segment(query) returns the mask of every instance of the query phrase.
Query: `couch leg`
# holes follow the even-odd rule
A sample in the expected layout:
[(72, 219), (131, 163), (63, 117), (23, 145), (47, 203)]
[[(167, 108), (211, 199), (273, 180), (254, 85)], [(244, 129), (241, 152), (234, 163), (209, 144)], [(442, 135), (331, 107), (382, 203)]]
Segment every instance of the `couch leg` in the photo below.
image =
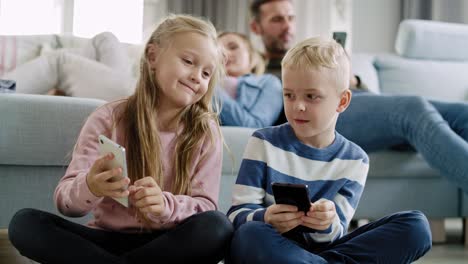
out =
[(430, 219), (429, 222), (432, 235), (432, 242), (435, 243), (445, 243), (446, 241), (446, 235), (445, 224), (444, 219)]

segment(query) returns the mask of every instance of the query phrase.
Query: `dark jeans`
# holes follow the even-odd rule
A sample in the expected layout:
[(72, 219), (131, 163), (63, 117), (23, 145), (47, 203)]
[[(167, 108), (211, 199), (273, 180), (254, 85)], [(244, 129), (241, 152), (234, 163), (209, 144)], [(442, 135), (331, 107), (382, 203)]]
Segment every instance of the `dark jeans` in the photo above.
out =
[(245, 223), (240, 228), (236, 230), (232, 242), (230, 263), (234, 264), (241, 263), (266, 263), (270, 264), (281, 263), (314, 263), (318, 264), (343, 263), (351, 264), (384, 263), (396, 263), (400, 264), (413, 262), (425, 254), (431, 247), (431, 234), (428, 221), (420, 211), (407, 211), (391, 215), (361, 227), (330, 244), (318, 243), (308, 240), (304, 236), (286, 237), (280, 234), (270, 225), (263, 222), (255, 221)]
[(216, 263), (223, 259), (226, 251), (228, 250), (233, 231), (232, 225), (225, 215), (217, 211), (209, 211), (191, 216), (172, 229), (155, 231), (150, 233), (122, 233), (95, 229), (72, 222), (50, 213), (32, 209), (22, 209), (14, 215), (9, 226), (9, 239), (22, 255), (41, 263), (55, 263), (59, 264), (88, 263), (147, 263), (151, 261), (155, 263), (185, 263), (189, 261), (195, 263)]

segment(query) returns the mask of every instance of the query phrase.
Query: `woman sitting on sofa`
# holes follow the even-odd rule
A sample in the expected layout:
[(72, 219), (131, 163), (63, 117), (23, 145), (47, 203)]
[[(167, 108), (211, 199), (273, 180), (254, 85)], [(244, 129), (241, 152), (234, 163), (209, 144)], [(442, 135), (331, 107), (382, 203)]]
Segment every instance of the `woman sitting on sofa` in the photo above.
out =
[(218, 85), (217, 96), (220, 100), (221, 106), (220, 116), (221, 124), (227, 126), (260, 127), (270, 126), (277, 119), (283, 108), (281, 82), (276, 76), (269, 74), (264, 74), (265, 64), (262, 57), (253, 47), (253, 46), (245, 35), (239, 33), (229, 32), (223, 32), (218, 37), (218, 41), (224, 46), (227, 58), (225, 67), (227, 75), (221, 85)]
[(94, 37), (81, 49), (62, 49), (49, 51), (44, 47), (40, 56), (30, 61), (18, 66), (12, 71), (6, 73), (2, 78), (16, 81), (16, 92), (21, 93), (34, 94), (67, 95), (77, 97), (82, 97), (100, 99), (109, 101), (128, 96), (132, 94), (133, 90), (127, 87), (134, 87), (134, 79), (131, 73), (131, 62), (118, 39), (111, 32), (106, 32), (98, 34)]

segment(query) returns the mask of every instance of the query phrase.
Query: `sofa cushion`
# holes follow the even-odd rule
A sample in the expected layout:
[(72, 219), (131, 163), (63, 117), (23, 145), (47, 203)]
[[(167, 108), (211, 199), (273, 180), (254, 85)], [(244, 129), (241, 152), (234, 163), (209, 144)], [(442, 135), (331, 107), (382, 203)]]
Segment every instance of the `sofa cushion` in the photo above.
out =
[(232, 188), (235, 183), (244, 151), (244, 150), (249, 139), (255, 130), (251, 128), (238, 127), (222, 126), (221, 129), (225, 142), (225, 146), (223, 154), (222, 177), (218, 202), (218, 210), (226, 213), (231, 206)]
[[(127, 43), (120, 43), (120, 47), (116, 47), (115, 43), (111, 43), (107, 42), (103, 47), (96, 46), (98, 50), (102, 48), (109, 47), (109, 45), (113, 46), (112, 49), (105, 55), (112, 56), (117, 49), (121, 49), (125, 53), (116, 56), (120, 60), (124, 59), (128, 60), (130, 72), (132, 77), (135, 78), (139, 76), (140, 60), (142, 54), (144, 49), (144, 45), (133, 44)], [(58, 35), (58, 40), (60, 47), (68, 50), (72, 50), (72, 53), (84, 56), (90, 58), (87, 52), (83, 53), (83, 47), (88, 46), (90, 39), (67, 35)], [(109, 32), (105, 32), (97, 35), (101, 35), (103, 34), (107, 35), (107, 38), (112, 38), (112, 36), (109, 36)], [(97, 56), (91, 58), (91, 59), (100, 60), (98, 53)], [(109, 65), (108, 62), (104, 64)], [(122, 58), (123, 55), (126, 58)], [(112, 62), (115, 64), (115, 61)]]
[(442, 100), (468, 100), (468, 75), (463, 73), (468, 73), (468, 62), (443, 61), (410, 59), (401, 57), (396, 55), (387, 54), (377, 56), (375, 63), (378, 72), (380, 88), (382, 93), (416, 95), (418, 95), (433, 99)]
[(397, 53), (402, 56), (410, 58), (422, 59), (445, 60), (452, 60), (459, 61), (468, 60), (468, 51), (467, 47), (468, 39), (468, 25), (464, 24), (460, 24), (425, 20), (404, 20), (399, 26), (395, 46)]
[(416, 152), (412, 151), (394, 151), (384, 150), (369, 153), (370, 166), (369, 167), (369, 177), (374, 178), (421, 178), (442, 178), (439, 172), (429, 166), (422, 156)]
[(225, 142), (225, 146), (223, 156), (224, 156), (223, 160), (222, 173), (223, 175), (232, 174), (237, 175), (245, 148), (249, 138), (253, 133), (256, 129), (241, 127), (222, 126), (221, 129)]

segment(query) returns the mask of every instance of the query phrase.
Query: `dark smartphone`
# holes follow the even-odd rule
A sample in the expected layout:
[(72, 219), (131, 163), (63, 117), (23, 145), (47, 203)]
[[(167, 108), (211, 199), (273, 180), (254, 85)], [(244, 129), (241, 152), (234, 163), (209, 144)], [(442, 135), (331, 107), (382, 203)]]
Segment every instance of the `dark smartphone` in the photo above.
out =
[[(299, 211), (308, 212), (310, 208), (310, 199), (308, 193), (308, 186), (303, 184), (299, 184), (283, 183), (274, 182), (272, 185), (272, 190), (275, 200), (276, 204), (285, 204), (297, 206)], [(299, 226), (288, 232), (294, 231), (305, 232), (313, 232), (314, 230), (304, 226)]]
[(333, 32), (333, 39), (338, 43), (344, 48), (345, 48), (346, 41), (347, 35), (347, 33), (345, 32)]

